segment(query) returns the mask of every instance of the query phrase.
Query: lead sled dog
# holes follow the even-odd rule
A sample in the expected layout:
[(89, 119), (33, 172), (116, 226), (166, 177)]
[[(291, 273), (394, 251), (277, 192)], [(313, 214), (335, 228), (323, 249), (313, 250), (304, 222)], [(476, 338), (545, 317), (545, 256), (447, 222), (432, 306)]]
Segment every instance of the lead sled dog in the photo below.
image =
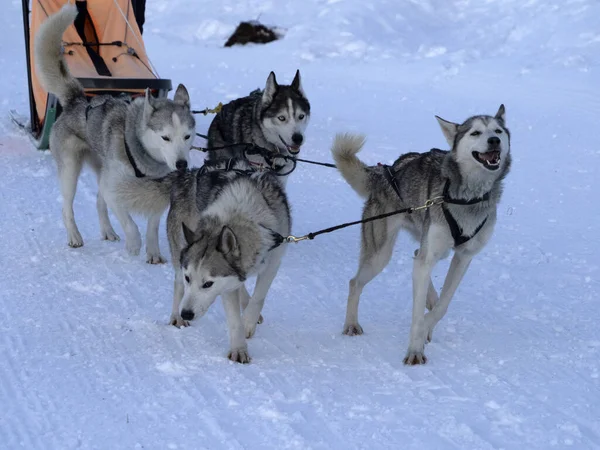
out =
[[(413, 309), (409, 343), (404, 363), (411, 365), (425, 363), (424, 345), (431, 340), (434, 327), (445, 314), (449, 304), (472, 259), (487, 243), (493, 232), (504, 179), (509, 171), (511, 163), (509, 130), (505, 127), (505, 109), (502, 104), (495, 116), (473, 116), (460, 125), (437, 118), (451, 150), (445, 151), (434, 149), (426, 153), (410, 153), (402, 155), (390, 166), (367, 166), (356, 157), (365, 142), (362, 136), (338, 135), (333, 144), (332, 153), (341, 174), (354, 190), (366, 200), (363, 213), (363, 219), (403, 208), (423, 205), (428, 199), (437, 198), (442, 202), (427, 209), (407, 214), (402, 214), (362, 224), (359, 268), (354, 278), (350, 281), (346, 317), (343, 332), (348, 335), (362, 334), (363, 330), (358, 321), (358, 304), (363, 288), (389, 263), (398, 233), (401, 229), (407, 230), (420, 245), (415, 254), (412, 277), (413, 285)], [(439, 297), (431, 280), (432, 269), (439, 260), (446, 257), (454, 247), (454, 254)]]
[(113, 241), (119, 239), (110, 222), (107, 206), (115, 213), (126, 235), (126, 248), (131, 255), (138, 255), (141, 247), (141, 237), (137, 226), (130, 215), (134, 212), (148, 216), (146, 243), (148, 263), (165, 262), (159, 251), (158, 230), (161, 216), (168, 205), (169, 194), (165, 185), (154, 182), (152, 178), (162, 177), (173, 171), (186, 169), (195, 130), (195, 121), (190, 111), (190, 98), (183, 84), (178, 87), (173, 100), (153, 98), (147, 90), (145, 97), (137, 98), (131, 102), (109, 96), (100, 96), (88, 101), (78, 80), (70, 74), (61, 49), (62, 36), (78, 14), (76, 6), (68, 4), (42, 24), (35, 40), (36, 68), (43, 86), (57, 97), (64, 111), (53, 126), (50, 138), (50, 148), (57, 164), (63, 201), (63, 220), (67, 230), (69, 247), (80, 247), (84, 243), (74, 218), (73, 203), (79, 176), (84, 163), (88, 163), (98, 176), (97, 208), (102, 238)]
[[(276, 176), (269, 172), (255, 171), (248, 161), (241, 159), (209, 161), (201, 168), (191, 170), (162, 181), (167, 184), (172, 183), (170, 207), (167, 218), (167, 232), (175, 275), (172, 313), (170, 323), (177, 326), (187, 326), (189, 321), (203, 316), (218, 296), (222, 297), (229, 330), (230, 344), (228, 358), (235, 362), (246, 363), (250, 361), (246, 339), (253, 336), (268, 291), (280, 265), (286, 245), (280, 246), (276, 237), (289, 235), (291, 224), (290, 213), (286, 195)], [(242, 294), (245, 279), (257, 275), (256, 285), (251, 299)]]

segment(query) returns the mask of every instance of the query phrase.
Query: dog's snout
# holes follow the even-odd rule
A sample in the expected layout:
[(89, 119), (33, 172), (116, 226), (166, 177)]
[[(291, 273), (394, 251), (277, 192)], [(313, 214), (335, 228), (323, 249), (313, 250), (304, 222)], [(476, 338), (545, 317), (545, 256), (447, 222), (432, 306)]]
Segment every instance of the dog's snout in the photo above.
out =
[(193, 311), (192, 310), (184, 309), (183, 311), (182, 309), (181, 315), (182, 319), (190, 321), (193, 320), (195, 315)]
[(303, 141), (303, 135), (299, 133), (294, 133), (292, 136), (292, 140), (294, 144), (299, 145), (301, 145)]
[(188, 165), (187, 161), (185, 160), (179, 160), (177, 161), (176, 162), (176, 166), (177, 170), (182, 171), (187, 169)]
[(487, 141), (490, 146), (495, 146), (493, 147), (499, 146), (501, 141), (500, 140), (498, 137), (494, 136), (491, 137), (487, 139), (489, 140)]

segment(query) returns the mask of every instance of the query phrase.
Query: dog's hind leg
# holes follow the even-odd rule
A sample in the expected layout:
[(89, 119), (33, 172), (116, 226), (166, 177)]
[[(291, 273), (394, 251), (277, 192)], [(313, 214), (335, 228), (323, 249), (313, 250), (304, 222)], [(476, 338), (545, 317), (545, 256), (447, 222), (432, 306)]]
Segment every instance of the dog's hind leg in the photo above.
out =
[(99, 190), (98, 191), (96, 205), (101, 233), (101, 238), (105, 240), (114, 241), (120, 240), (119, 236), (115, 232), (110, 221), (107, 204), (101, 191), (101, 163), (99, 159), (92, 156), (89, 158), (89, 162), (97, 177)]
[[(78, 179), (81, 172), (84, 160), (85, 144), (77, 139), (73, 138), (64, 143), (60, 152), (54, 152), (56, 157), (61, 191), (63, 199), (62, 214), (64, 224), (67, 230), (69, 246), (75, 248), (83, 246), (83, 240), (76, 224), (74, 215), (73, 204), (77, 187)], [(70, 143), (73, 148), (68, 148)]]
[(101, 232), (101, 237), (103, 240), (114, 241), (119, 241), (120, 238), (113, 228), (108, 214), (108, 208), (105, 200), (101, 192), (98, 191), (96, 204)]
[(427, 335), (427, 342), (431, 342), (433, 329), (446, 313), (451, 300), (473, 258), (471, 254), (456, 252), (453, 257), (440, 294), (440, 300), (430, 312), (425, 315), (425, 328)]
[(165, 258), (160, 253), (158, 236), (160, 221), (162, 214), (153, 214), (148, 219), (146, 235), (146, 253), (147, 257), (146, 262), (152, 264), (161, 264), (166, 262)]
[[(373, 232), (372, 224), (367, 224), (363, 229), (362, 241), (359, 268), (354, 278), (350, 280), (346, 316), (343, 330), (343, 334), (351, 336), (363, 334), (363, 330), (358, 321), (358, 308), (360, 296), (365, 286), (381, 272), (387, 265), (391, 258), (398, 233), (398, 230), (393, 230), (390, 234)], [(364, 235), (370, 236), (374, 239), (365, 239)]]
[(239, 294), (237, 289), (222, 294), (223, 303), (229, 329), (230, 345), (230, 349), (228, 353), (228, 357), (231, 361), (242, 363), (249, 363), (250, 359), (247, 346), (242, 318), (240, 312)]

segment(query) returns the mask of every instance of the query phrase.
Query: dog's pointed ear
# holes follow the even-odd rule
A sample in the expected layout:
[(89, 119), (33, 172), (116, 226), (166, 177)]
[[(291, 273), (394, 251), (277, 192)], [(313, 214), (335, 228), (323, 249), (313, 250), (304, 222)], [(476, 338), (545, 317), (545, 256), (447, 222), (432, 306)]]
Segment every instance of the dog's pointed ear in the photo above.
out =
[(495, 116), (495, 119), (500, 120), (504, 123), (505, 123), (505, 106), (502, 104), (501, 104)]
[(292, 89), (293, 89), (299, 93), (304, 97), (305, 97), (301, 82), (301, 77), (300, 72), (298, 69), (297, 71), (291, 85)]
[(270, 71), (262, 97), (262, 101), (264, 104), (268, 104), (272, 102), (273, 98), (277, 91), (279, 86), (276, 80), (275, 73)]
[(454, 146), (454, 142), (458, 129), (458, 124), (444, 120), (438, 116), (435, 116), (438, 122), (447, 141), (451, 148)]
[(190, 107), (190, 99), (189, 94), (186, 88), (183, 84), (179, 84), (175, 93), (174, 98), (174, 103), (180, 105), (189, 109)]
[(143, 111), (144, 119), (147, 121), (150, 116), (154, 110), (155, 109), (154, 104), (154, 97), (153, 97), (149, 88), (147, 88), (145, 92), (144, 108)]
[(195, 232), (193, 231), (189, 228), (182, 221), (182, 227), (185, 239), (188, 245), (190, 245), (197, 240)]
[(228, 254), (234, 251), (238, 248), (238, 244), (237, 239), (233, 231), (227, 226), (223, 226), (219, 238), (217, 248), (218, 251), (224, 254)]

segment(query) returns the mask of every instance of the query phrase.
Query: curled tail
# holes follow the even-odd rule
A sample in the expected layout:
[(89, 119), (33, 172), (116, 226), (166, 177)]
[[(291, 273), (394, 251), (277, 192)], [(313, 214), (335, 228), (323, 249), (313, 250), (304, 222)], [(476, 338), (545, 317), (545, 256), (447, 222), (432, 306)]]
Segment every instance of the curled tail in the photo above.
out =
[(150, 177), (138, 178), (128, 177), (120, 181), (116, 187), (116, 193), (122, 202), (127, 205), (133, 211), (142, 214), (162, 213), (169, 206), (172, 186), (180, 175), (176, 170), (160, 178), (148, 178)]
[(64, 59), (62, 47), (62, 37), (65, 31), (74, 21), (78, 12), (77, 7), (72, 4), (67, 4), (57, 13), (49, 17), (40, 27), (35, 39), (35, 55), (36, 71), (42, 85), (47, 91), (55, 95), (63, 107), (67, 107), (77, 98), (84, 96), (83, 88), (79, 81), (72, 76)]
[(367, 166), (355, 156), (362, 148), (366, 138), (362, 135), (342, 134), (338, 134), (335, 138), (331, 151), (337, 167), (346, 181), (361, 197), (365, 198), (369, 196)]

